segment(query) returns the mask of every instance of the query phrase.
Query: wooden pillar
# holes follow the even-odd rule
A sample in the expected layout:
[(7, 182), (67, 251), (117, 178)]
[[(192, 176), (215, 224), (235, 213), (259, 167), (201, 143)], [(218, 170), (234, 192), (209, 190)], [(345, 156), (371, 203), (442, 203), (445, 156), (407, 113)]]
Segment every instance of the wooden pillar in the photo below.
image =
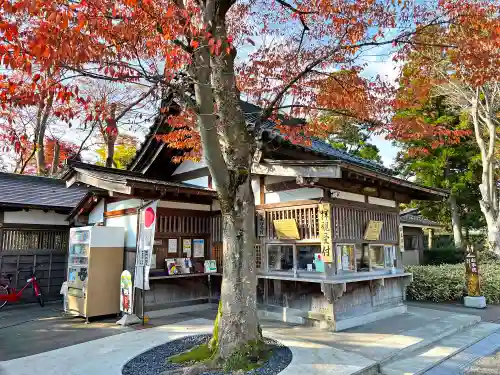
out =
[(261, 205), (266, 203), (265, 200), (265, 177), (264, 175), (260, 175), (259, 178), (259, 186), (260, 200), (259, 204), (261, 204)]
[(4, 249), (3, 248), (3, 242), (4, 224), (4, 212), (2, 211), (0, 211), (0, 251), (1, 253)]
[(428, 247), (430, 250), (433, 246), (433, 229), (431, 228), (429, 228), (428, 233)]

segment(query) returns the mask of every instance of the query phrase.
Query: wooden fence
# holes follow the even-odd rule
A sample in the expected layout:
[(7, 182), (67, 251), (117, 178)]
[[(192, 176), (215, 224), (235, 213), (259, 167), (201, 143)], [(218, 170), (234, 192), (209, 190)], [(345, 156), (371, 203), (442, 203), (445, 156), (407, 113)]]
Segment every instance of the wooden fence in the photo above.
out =
[[(30, 267), (36, 266), (36, 274), (44, 295), (46, 299), (60, 298), (60, 288), (66, 277), (67, 256), (69, 229), (34, 229), (0, 228), (0, 278), (3, 282), (6, 274), (13, 274), (12, 286), (18, 289), (23, 287), (30, 275)], [(23, 301), (33, 301), (33, 295), (28, 289), (23, 295)]]

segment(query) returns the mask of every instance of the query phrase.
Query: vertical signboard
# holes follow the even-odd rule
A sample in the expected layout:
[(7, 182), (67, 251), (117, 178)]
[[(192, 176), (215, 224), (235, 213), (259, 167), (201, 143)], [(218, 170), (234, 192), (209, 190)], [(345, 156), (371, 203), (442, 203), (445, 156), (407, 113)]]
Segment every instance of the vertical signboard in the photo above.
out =
[(399, 225), (399, 246), (400, 252), (404, 252), (405, 251), (404, 242), (404, 233), (403, 226), (401, 225)]
[(465, 262), (466, 270), (467, 288), (467, 292), (468, 296), (475, 297), (480, 296), (480, 284), (478, 267), (477, 262), (477, 254), (475, 250), (472, 246), (468, 246), (466, 251)]
[(155, 229), (157, 205), (157, 200), (140, 209), (139, 216), (139, 229), (137, 243), (136, 261), (134, 279), (134, 287), (145, 290), (149, 290), (149, 273), (151, 266), (151, 260), (154, 242)]
[(126, 270), (121, 273), (120, 292), (120, 310), (126, 314), (132, 314), (132, 280), (130, 272)]
[(319, 234), (321, 246), (321, 251), (322, 257), (324, 262), (329, 263), (333, 262), (333, 241), (332, 234), (331, 211), (331, 204), (327, 203), (319, 204)]

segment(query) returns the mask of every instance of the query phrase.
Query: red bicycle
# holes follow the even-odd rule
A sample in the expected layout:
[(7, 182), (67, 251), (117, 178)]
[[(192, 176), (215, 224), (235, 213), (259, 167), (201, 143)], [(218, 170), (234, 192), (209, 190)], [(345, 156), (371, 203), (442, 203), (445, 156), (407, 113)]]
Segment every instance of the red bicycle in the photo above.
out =
[[(42, 292), (37, 280), (35, 273), (35, 267), (30, 267), (30, 271), (31, 277), (27, 279), (26, 284), (23, 288), (18, 291), (17, 292), (15, 288), (11, 288), (11, 284), (13, 275), (8, 273), (5, 277), (9, 280), (7, 284), (0, 284), (0, 309), (4, 307), (8, 302), (15, 302), (19, 301), (24, 290), (30, 285), (31, 285), (33, 292), (39, 303), (42, 308), (44, 306), (44, 302)], [(18, 275), (23, 269), (21, 269), (17, 271)]]

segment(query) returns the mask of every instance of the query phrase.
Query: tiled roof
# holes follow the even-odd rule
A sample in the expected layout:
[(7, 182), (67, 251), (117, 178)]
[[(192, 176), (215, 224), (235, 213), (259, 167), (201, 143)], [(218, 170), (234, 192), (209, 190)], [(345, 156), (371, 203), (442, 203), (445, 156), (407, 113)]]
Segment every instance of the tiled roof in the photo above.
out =
[[(308, 146), (299, 146), (307, 151), (316, 152), (330, 158), (344, 161), (377, 171), (392, 175), (394, 172), (390, 169), (383, 166), (375, 162), (364, 159), (353, 155), (345, 151), (333, 147), (327, 143), (319, 139), (316, 138), (311, 140), (311, 144)], [(250, 103), (241, 101), (241, 105), (246, 121), (250, 125), (257, 121), (261, 112), (261, 108)], [(274, 132), (278, 137), (279, 133), (275, 129), (276, 125), (272, 120), (266, 120), (263, 124), (263, 129)], [(292, 119), (291, 121), (298, 123), (304, 123), (305, 121), (301, 119)]]
[[(335, 148), (323, 141), (318, 139), (312, 139), (310, 146), (298, 146), (308, 152), (315, 152), (329, 158), (343, 161), (390, 175), (395, 174), (392, 170), (381, 165), (375, 162), (360, 158), (341, 150)], [(150, 158), (161, 145), (161, 141), (154, 139), (155, 132), (161, 133), (161, 129), (158, 129), (158, 125), (156, 122), (150, 127), (150, 131), (146, 138), (145, 142), (142, 144), (132, 162), (130, 163), (129, 168), (139, 161), (137, 158), (145, 157)], [(258, 121), (262, 110), (260, 107), (244, 101), (239, 101), (247, 123), (250, 127)], [(262, 127), (263, 131), (273, 134), (273, 138), (281, 136), (277, 130), (275, 122), (268, 119), (263, 122)], [(284, 119), (285, 122), (300, 124), (306, 122), (302, 119)], [(150, 149), (146, 155), (144, 148), (145, 147)], [(134, 166), (133, 170), (140, 169)]]
[(34, 176), (22, 175), (0, 172), (0, 206), (21, 207), (51, 208), (70, 209), (76, 206), (89, 190), (82, 187), (76, 187), (66, 188), (65, 182), (59, 179)]
[(428, 219), (424, 217), (419, 213), (418, 209), (408, 209), (400, 212), (400, 220), (401, 224), (418, 225), (433, 227), (442, 227), (439, 223)]
[(182, 189), (190, 189), (194, 191), (205, 191), (209, 194), (216, 194), (215, 190), (190, 184), (178, 182), (174, 182), (154, 179), (144, 177), (141, 173), (117, 169), (103, 167), (81, 162), (73, 161), (68, 162), (68, 169), (69, 169), (63, 178), (68, 180), (72, 171), (78, 172), (97, 179), (107, 181), (124, 185), (128, 185), (136, 183), (141, 183), (155, 185), (161, 185), (167, 187)]

